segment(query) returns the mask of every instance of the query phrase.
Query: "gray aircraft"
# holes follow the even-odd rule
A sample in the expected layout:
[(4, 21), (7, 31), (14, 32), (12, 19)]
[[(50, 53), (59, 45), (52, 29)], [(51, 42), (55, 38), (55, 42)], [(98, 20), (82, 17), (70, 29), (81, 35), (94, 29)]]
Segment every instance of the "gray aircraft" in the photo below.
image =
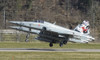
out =
[(26, 40), (24, 41), (28, 41), (28, 39), (30, 35), (30, 32), (32, 34), (36, 34), (39, 36), (34, 39), (36, 39), (42, 41), (49, 42), (50, 43), (49, 46), (52, 47), (53, 45), (53, 43), (59, 43), (60, 48), (62, 46), (64, 45), (62, 44), (67, 44), (68, 41), (75, 42), (84, 43), (88, 43), (89, 41), (93, 41), (96, 39), (94, 38), (93, 37), (88, 34), (90, 34), (89, 29), (90, 31), (89, 26), (89, 22), (87, 21), (83, 21), (81, 25), (80, 23), (74, 30), (69, 29), (59, 26), (54, 23), (53, 24), (45, 21), (39, 20), (35, 21), (29, 21), (31, 22), (27, 21), (11, 21), (9, 22), (15, 24), (18, 26), (10, 26), (10, 28), (15, 29), (21, 31), (27, 32), (28, 34), (26, 36)]

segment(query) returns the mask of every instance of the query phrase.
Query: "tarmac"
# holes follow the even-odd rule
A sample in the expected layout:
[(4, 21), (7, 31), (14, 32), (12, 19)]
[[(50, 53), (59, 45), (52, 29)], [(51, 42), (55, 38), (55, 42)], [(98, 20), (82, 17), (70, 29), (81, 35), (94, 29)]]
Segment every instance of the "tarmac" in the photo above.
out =
[(59, 48), (61, 49), (56, 48), (58, 49), (54, 49), (50, 48), (52, 49), (48, 48), (0, 48), (0, 52), (100, 52), (100, 49), (65, 49)]

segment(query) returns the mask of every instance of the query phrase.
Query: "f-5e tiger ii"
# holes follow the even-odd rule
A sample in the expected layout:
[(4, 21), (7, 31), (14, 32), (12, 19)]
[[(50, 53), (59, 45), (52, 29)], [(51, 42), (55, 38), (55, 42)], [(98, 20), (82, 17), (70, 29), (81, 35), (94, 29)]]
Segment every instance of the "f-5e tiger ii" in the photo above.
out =
[(23, 31), (29, 34), (26, 35), (26, 40), (24, 41), (28, 41), (28, 39), (31, 33), (32, 34), (36, 34), (39, 35), (35, 38), (38, 40), (48, 42), (50, 43), (49, 46), (52, 47), (54, 43), (58, 43), (61, 48), (65, 43), (66, 45), (68, 41), (73, 42), (84, 43), (88, 43), (89, 41), (93, 41), (96, 39), (89, 35), (90, 33), (89, 25), (89, 21), (83, 21), (81, 25), (80, 23), (74, 30), (62, 27), (62, 26), (57, 25), (54, 23), (50, 23), (45, 21), (39, 20), (36, 21), (29, 21), (31, 22), (27, 21), (10, 21), (8, 22), (18, 25), (16, 26), (10, 26), (10, 28), (15, 29), (21, 31)]

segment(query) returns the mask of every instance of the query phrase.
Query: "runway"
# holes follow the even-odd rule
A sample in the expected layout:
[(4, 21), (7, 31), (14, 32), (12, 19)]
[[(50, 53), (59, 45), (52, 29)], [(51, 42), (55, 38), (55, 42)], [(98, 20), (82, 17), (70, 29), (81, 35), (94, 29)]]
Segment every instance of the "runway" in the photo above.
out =
[(63, 48), (57, 49), (59, 48), (55, 49), (52, 49), (48, 48), (50, 49), (44, 48), (0, 48), (0, 52), (100, 52), (100, 49), (61, 49)]

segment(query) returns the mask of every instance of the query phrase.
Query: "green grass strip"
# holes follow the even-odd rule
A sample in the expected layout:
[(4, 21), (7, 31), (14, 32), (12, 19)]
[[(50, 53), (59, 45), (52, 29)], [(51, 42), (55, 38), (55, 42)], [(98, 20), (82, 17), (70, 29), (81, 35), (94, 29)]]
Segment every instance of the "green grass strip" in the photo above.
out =
[(72, 48), (79, 49), (100, 49), (100, 44), (92, 43), (88, 44), (84, 44), (74, 43), (69, 43), (65, 45), (62, 47), (59, 46), (59, 44), (54, 44), (54, 46), (53, 47), (49, 47), (49, 43), (43, 42), (0, 42), (0, 48), (67, 48), (72, 49), (70, 48), (74, 49)]
[(0, 52), (0, 60), (100, 60), (100, 51), (99, 53), (93, 52)]

